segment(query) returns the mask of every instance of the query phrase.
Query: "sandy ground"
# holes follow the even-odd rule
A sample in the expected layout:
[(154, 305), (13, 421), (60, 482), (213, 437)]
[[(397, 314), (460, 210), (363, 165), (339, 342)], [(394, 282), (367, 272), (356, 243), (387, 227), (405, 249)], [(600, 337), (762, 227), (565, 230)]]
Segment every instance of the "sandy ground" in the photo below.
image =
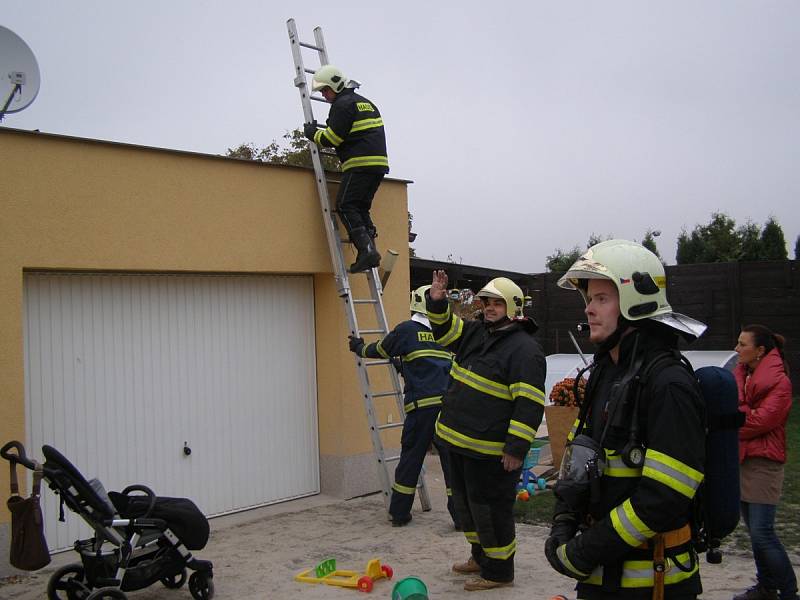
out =
[[(545, 528), (526, 525), (517, 525), (516, 581), (513, 588), (471, 593), (463, 591), (464, 577), (450, 572), (451, 563), (468, 558), (468, 546), (462, 534), (453, 530), (445, 506), (444, 484), (435, 459), (428, 463), (428, 482), (432, 492), (433, 510), (426, 513), (415, 511), (413, 523), (403, 528), (392, 528), (386, 518), (381, 497), (376, 495), (344, 502), (320, 496), (212, 520), (212, 536), (207, 547), (196, 555), (214, 562), (214, 581), (217, 598), (278, 600), (300, 598), (336, 599), (361, 598), (357, 590), (294, 582), (294, 575), (328, 557), (336, 558), (339, 568), (361, 570), (370, 558), (377, 558), (394, 569), (394, 581), (379, 580), (369, 597), (390, 598), (394, 583), (403, 577), (416, 576), (426, 582), (431, 600), (471, 597), (484, 597), (498, 600), (515, 598), (547, 599), (558, 593), (575, 599), (572, 581), (553, 572), (544, 558), (542, 548), (547, 532)], [(704, 600), (729, 600), (736, 593), (751, 586), (754, 569), (750, 556), (726, 554), (722, 565), (708, 565), (702, 557), (701, 570), (705, 589)], [(57, 555), (50, 566), (30, 576), (26, 575), (0, 585), (0, 597), (4, 600), (31, 600), (45, 597), (48, 578), (56, 568), (78, 558), (73, 552)], [(188, 589), (169, 590), (157, 584), (145, 590), (129, 593), (131, 599), (191, 599)], [(794, 557), (796, 573), (799, 557)]]

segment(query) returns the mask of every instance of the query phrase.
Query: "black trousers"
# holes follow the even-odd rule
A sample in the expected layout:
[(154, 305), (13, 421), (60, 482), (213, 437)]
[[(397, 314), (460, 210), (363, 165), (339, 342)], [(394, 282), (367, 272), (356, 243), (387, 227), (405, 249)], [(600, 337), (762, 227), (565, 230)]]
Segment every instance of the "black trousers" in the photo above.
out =
[(347, 171), (342, 176), (336, 199), (336, 208), (348, 234), (358, 227), (365, 227), (374, 235), (375, 227), (369, 214), (374, 196), (384, 177), (384, 173), (358, 172)]
[(417, 483), (427, 451), (432, 441), (436, 445), (448, 493), (447, 508), (455, 524), (460, 524), (456, 516), (451, 493), (450, 480), (450, 464), (448, 449), (434, 438), (436, 420), (440, 410), (438, 406), (426, 408), (416, 409), (406, 414), (401, 439), (401, 455), (395, 471), (395, 482), (392, 493), (389, 512), (393, 519), (403, 520), (409, 516), (413, 503)]
[(466, 538), (471, 545), (472, 558), (481, 566), (481, 576), (487, 580), (507, 582), (514, 579), (514, 556), (516, 547), (515, 528), (513, 509), (516, 498), (516, 486), (521, 474), (521, 468), (507, 473), (504, 469), (500, 457), (475, 458), (458, 453), (451, 448), (450, 458), (451, 466), (451, 482), (455, 507)]

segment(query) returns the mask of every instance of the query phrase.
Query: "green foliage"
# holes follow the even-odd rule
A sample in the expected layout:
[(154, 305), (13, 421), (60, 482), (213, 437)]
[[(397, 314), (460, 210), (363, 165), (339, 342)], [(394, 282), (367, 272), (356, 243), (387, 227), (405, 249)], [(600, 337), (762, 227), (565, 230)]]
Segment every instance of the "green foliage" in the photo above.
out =
[(548, 271), (557, 273), (562, 272), (566, 272), (569, 268), (582, 254), (582, 250), (577, 245), (571, 250), (566, 252), (559, 247), (553, 254), (546, 257), (546, 267)]
[(559, 273), (560, 272), (566, 272), (569, 268), (589, 247), (606, 240), (611, 239), (610, 235), (605, 237), (592, 233), (589, 238), (585, 250), (578, 246), (574, 246), (571, 250), (566, 251), (558, 247), (553, 254), (546, 257), (546, 267), (549, 272)]
[(708, 225), (697, 225), (690, 234), (684, 229), (679, 236), (676, 256), (678, 264), (708, 263), (734, 261), (775, 260), (784, 260), (787, 256), (785, 240), (782, 229), (775, 219), (771, 217), (762, 230), (755, 224), (749, 221), (744, 225), (737, 228), (734, 220), (723, 213), (713, 213)]
[(741, 247), (739, 260), (750, 261), (759, 260), (763, 253), (763, 247), (761, 239), (761, 233), (758, 225), (750, 221), (746, 224), (738, 228), (737, 233), (739, 235)]
[(786, 243), (783, 231), (781, 227), (777, 222), (774, 217), (770, 217), (763, 228), (761, 235), (761, 240), (764, 260), (783, 260), (787, 259)]
[(644, 247), (648, 249), (660, 259), (662, 258), (657, 248), (655, 238), (654, 232), (652, 229), (648, 229), (641, 243)]
[[(311, 155), (308, 142), (301, 129), (296, 129), (290, 132), (286, 132), (282, 137), (284, 141), (280, 143), (274, 139), (271, 143), (263, 148), (259, 148), (252, 143), (244, 143), (235, 148), (228, 148), (225, 155), (229, 157), (277, 164), (307, 167), (312, 167)], [(339, 171), (340, 167), (338, 159), (334, 155), (326, 154), (321, 154), (322, 163), (324, 168), (329, 171)]]

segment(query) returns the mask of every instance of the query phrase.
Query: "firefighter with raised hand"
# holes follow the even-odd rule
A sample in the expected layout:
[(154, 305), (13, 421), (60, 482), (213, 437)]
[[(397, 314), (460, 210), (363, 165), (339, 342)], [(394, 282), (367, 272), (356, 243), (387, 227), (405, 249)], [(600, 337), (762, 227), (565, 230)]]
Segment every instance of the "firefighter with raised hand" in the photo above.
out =
[(411, 319), (401, 323), (383, 338), (367, 345), (362, 338), (350, 336), (349, 348), (360, 357), (390, 359), (397, 357), (401, 359), (401, 372), (404, 382), (404, 403), (405, 417), (401, 438), (401, 454), (396, 469), (389, 510), (393, 526), (404, 526), (412, 520), (411, 510), (418, 480), (428, 448), (432, 442), (437, 446), (448, 495), (447, 507), (457, 529), (461, 527), (454, 511), (450, 487), (448, 450), (434, 438), (434, 427), (448, 383), (452, 356), (435, 342), (425, 310), (425, 293), (430, 286), (423, 286), (411, 292), (410, 310), (412, 314)]
[(658, 257), (639, 244), (624, 240), (608, 240), (592, 246), (559, 280), (559, 287), (579, 290), (585, 302), (591, 341), (597, 348), (576, 426), (570, 434), (555, 492), (557, 499), (551, 532), (545, 544), (545, 555), (555, 570), (577, 580), (578, 598), (591, 600), (620, 599), (694, 599), (702, 592), (697, 556), (692, 543), (691, 519), (694, 497), (703, 479), (705, 455), (705, 408), (701, 392), (690, 368), (681, 362), (677, 348), (680, 336), (691, 342), (705, 330), (705, 325), (673, 311), (667, 300), (665, 271)]
[(356, 247), (358, 253), (355, 262), (350, 265), (349, 272), (354, 273), (365, 271), (380, 264), (380, 256), (374, 244), (377, 231), (369, 212), (376, 192), (389, 168), (383, 122), (380, 112), (373, 102), (355, 92), (356, 82), (348, 81), (340, 69), (332, 65), (324, 65), (313, 74), (312, 89), (321, 93), (330, 106), (326, 127), (319, 130), (316, 122), (304, 123), (304, 135), (319, 146), (333, 147), (341, 164), (342, 176), (336, 199), (336, 208), (352, 242)]
[(451, 483), (456, 513), (472, 550), (469, 559), (452, 567), (457, 574), (477, 575), (465, 582), (464, 589), (468, 591), (486, 590), (514, 585), (514, 557), (517, 545), (513, 509), (523, 461), (533, 441), (543, 416), (546, 363), (542, 349), (532, 336), (537, 327), (533, 320), (523, 315), (524, 294), (511, 279), (501, 277), (492, 280), (476, 294), (482, 301), (483, 311), (477, 320), (464, 321), (451, 311), (447, 298), (447, 273), (435, 270), (427, 301), (427, 311), (436, 341), (455, 354), (451, 372), (451, 382), (444, 399), (436, 430), (437, 438), (449, 447), (451, 463)]

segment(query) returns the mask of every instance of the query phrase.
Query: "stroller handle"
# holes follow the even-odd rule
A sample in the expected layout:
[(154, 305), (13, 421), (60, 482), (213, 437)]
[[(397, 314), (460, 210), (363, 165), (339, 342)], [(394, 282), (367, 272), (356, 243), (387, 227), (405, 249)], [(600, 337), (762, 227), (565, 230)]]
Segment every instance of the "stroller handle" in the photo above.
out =
[(152, 512), (156, 502), (156, 494), (148, 487), (141, 484), (136, 484), (128, 486), (122, 490), (121, 494), (125, 496), (130, 496), (132, 492), (136, 491), (143, 492), (146, 496), (148, 500), (148, 508), (142, 518), (148, 518)]
[[(24, 445), (20, 441), (12, 440), (4, 445), (0, 450), (0, 456), (12, 463), (19, 463), (29, 469), (34, 470), (36, 467), (35, 463), (26, 456)], [(16, 448), (16, 454), (9, 451)]]

